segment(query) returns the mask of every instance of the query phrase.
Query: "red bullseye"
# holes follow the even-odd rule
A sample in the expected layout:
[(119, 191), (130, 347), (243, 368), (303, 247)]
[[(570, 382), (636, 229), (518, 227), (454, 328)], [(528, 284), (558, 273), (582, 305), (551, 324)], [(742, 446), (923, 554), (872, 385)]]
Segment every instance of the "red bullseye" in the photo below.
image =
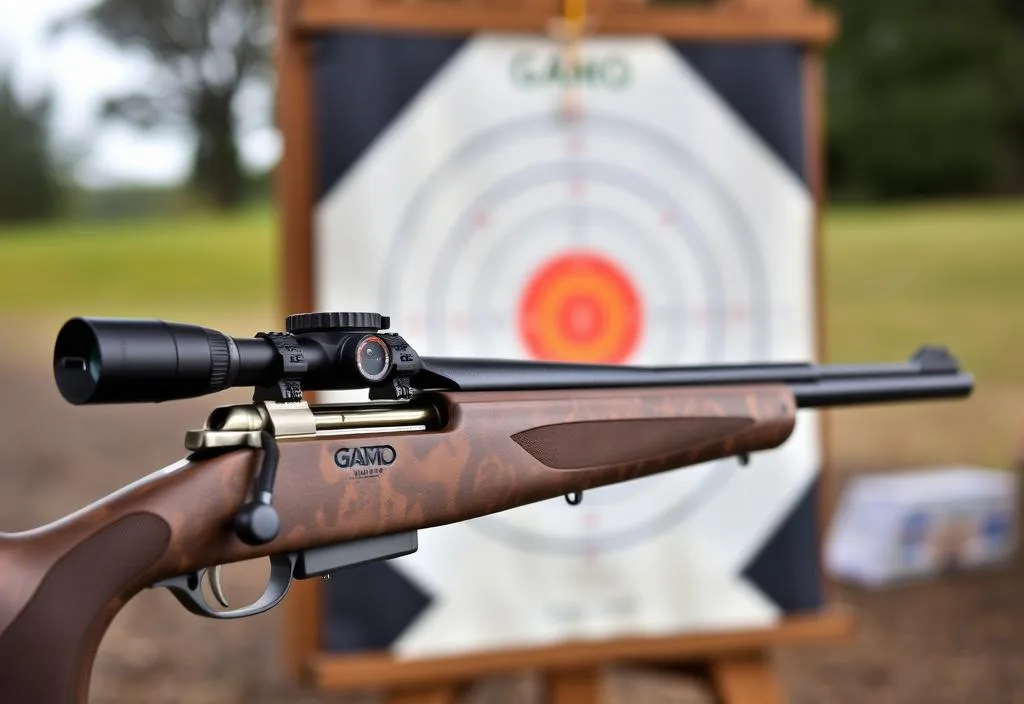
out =
[(629, 278), (615, 263), (604, 257), (590, 252), (572, 252), (556, 257), (545, 264), (529, 279), (519, 306), (519, 325), (523, 341), (533, 357), (546, 360), (603, 363), (624, 363), (639, 343), (642, 322), (640, 297)]
[(566, 300), (559, 310), (560, 324), (564, 335), (575, 344), (583, 345), (592, 344), (598, 339), (604, 326), (604, 315), (599, 302), (593, 298), (583, 295), (578, 295)]

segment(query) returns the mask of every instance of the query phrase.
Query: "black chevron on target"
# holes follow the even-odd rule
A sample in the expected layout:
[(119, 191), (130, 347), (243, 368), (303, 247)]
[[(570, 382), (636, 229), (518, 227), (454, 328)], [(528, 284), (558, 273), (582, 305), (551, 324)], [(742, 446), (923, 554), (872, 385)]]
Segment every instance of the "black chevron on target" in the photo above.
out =
[(444, 37), (351, 32), (320, 35), (313, 44), (314, 88), (315, 152), (319, 170), (317, 185), (318, 199), (323, 197), (348, 171), (368, 148), (466, 42), (466, 37)]
[(387, 650), (432, 602), (432, 598), (409, 580), (387, 562), (376, 562), (343, 569), (332, 574), (331, 578), (323, 583), (323, 609), (329, 616), (322, 621), (322, 647), (332, 652), (352, 652), (370, 650)]
[(808, 180), (807, 169), (804, 110), (805, 101), (802, 70), (804, 53), (801, 47), (787, 44), (756, 44), (736, 43), (686, 44), (674, 43), (673, 48), (703, 79), (707, 84), (789, 169), (806, 184)]
[(821, 480), (816, 479), (746, 567), (742, 574), (753, 583), (785, 612), (790, 613), (818, 609), (823, 603), (819, 549), (815, 528), (818, 524), (817, 510)]

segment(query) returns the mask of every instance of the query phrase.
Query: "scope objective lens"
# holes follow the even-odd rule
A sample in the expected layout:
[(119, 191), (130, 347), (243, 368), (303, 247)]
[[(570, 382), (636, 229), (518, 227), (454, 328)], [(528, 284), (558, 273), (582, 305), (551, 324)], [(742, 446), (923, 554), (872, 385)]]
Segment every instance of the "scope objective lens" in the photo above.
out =
[(99, 346), (98, 344), (94, 344), (91, 350), (88, 361), (88, 371), (90, 376), (94, 382), (98, 382), (102, 371), (102, 366)]
[(141, 402), (157, 402), (198, 396), (219, 391), (232, 383), (238, 371), (238, 359), (231, 340), (219, 332), (197, 326), (152, 320), (88, 318), (75, 318), (65, 323), (58, 335), (54, 350), (54, 373), (58, 388), (65, 399), (74, 404)]

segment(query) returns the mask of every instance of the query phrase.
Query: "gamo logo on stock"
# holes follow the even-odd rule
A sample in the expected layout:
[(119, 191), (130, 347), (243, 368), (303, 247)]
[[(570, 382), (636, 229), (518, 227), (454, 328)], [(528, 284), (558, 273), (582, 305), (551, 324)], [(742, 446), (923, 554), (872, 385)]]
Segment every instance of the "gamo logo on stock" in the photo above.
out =
[(360, 478), (381, 476), (385, 467), (392, 465), (397, 460), (397, 453), (391, 445), (381, 445), (352, 448), (344, 447), (337, 450), (334, 456), (335, 463), (339, 468), (351, 470), (354, 477)]

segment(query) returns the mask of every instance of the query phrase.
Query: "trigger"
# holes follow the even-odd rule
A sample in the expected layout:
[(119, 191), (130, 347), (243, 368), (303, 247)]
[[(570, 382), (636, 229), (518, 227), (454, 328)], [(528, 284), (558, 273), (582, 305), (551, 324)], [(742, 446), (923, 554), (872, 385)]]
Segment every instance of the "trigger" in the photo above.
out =
[(221, 575), (222, 565), (216, 565), (209, 571), (209, 581), (212, 593), (221, 606), (228, 608), (230, 605), (223, 590), (221, 579)]

